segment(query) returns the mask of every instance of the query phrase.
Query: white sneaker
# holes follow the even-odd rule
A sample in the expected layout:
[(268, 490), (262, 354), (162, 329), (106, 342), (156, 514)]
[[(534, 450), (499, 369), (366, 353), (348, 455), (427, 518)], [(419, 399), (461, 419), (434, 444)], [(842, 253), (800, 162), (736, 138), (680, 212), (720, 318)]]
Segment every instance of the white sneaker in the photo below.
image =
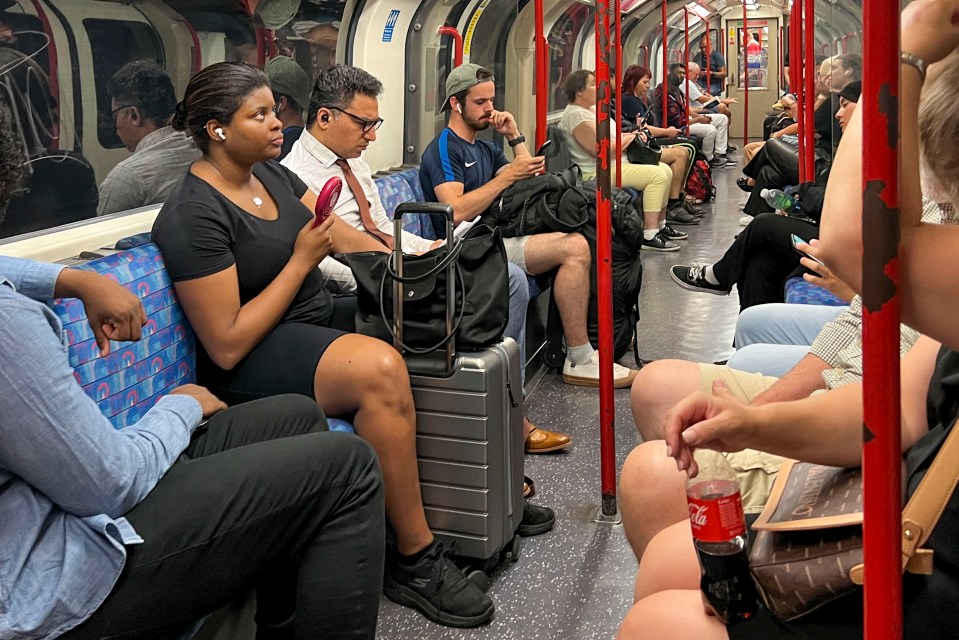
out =
[(755, 218), (752, 216), (748, 215), (744, 215), (739, 218), (739, 224), (742, 226), (746, 226)]
[[(578, 365), (566, 358), (563, 370), (563, 381), (568, 384), (580, 386), (599, 387), (599, 351), (594, 351), (592, 358), (588, 363)], [(614, 388), (626, 388), (631, 385), (638, 372), (613, 362), (613, 376)]]

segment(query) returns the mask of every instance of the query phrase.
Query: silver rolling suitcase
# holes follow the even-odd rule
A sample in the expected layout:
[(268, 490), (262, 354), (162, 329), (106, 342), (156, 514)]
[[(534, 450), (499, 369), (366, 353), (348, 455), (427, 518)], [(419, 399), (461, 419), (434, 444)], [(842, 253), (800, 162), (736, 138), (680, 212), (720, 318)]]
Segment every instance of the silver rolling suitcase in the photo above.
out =
[[(514, 559), (518, 552), (516, 530), (523, 516), (523, 457), (521, 359), (516, 341), (508, 338), (490, 348), (476, 353), (455, 353), (455, 340), (448, 341), (444, 351), (432, 354), (430, 364), (406, 353), (417, 419), (417, 455), (423, 501), (430, 529), (441, 539), (456, 543), (458, 555), (479, 560), (491, 559), (510, 544)], [(401, 226), (403, 214), (442, 214), (447, 220), (447, 243), (453, 243), (451, 206), (433, 203), (404, 203), (394, 213), (394, 232), (393, 269), (402, 278)], [(452, 330), (454, 313), (452, 301), (456, 299), (453, 266), (447, 268), (448, 283), (447, 328)], [(402, 304), (394, 306), (394, 336), (402, 353)], [(403, 283), (394, 282), (393, 300), (404, 300)]]

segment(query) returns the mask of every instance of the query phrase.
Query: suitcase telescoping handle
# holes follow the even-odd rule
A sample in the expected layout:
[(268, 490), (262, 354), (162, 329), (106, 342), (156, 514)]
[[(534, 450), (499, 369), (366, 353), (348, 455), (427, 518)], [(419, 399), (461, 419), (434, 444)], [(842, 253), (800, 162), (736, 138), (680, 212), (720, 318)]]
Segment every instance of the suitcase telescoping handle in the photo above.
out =
[[(454, 245), (453, 227), (454, 219), (454, 210), (449, 204), (426, 202), (408, 202), (398, 205), (394, 212), (394, 244), (392, 252), (392, 260), (394, 271), (400, 278), (404, 277), (403, 268), (402, 239), (403, 214), (425, 215), (440, 214), (447, 220), (446, 229), (446, 246), (451, 252)], [(402, 353), (403, 327), (403, 282), (395, 278), (393, 283), (394, 337), (394, 347)], [(454, 273), (455, 263), (451, 262), (447, 267), (446, 331), (448, 335), (454, 330), (456, 287)], [(452, 371), (455, 339), (449, 339), (446, 344), (446, 371)]]

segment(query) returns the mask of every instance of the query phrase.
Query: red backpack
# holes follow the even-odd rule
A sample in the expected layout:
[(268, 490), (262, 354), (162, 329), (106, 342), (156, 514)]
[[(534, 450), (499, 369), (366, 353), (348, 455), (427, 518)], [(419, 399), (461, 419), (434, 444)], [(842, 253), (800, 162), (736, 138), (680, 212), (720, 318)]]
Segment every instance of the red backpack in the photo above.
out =
[(694, 162), (691, 172), (687, 181), (685, 190), (687, 195), (704, 203), (708, 202), (715, 197), (716, 191), (711, 179), (711, 170), (707, 161), (701, 157), (697, 157)]

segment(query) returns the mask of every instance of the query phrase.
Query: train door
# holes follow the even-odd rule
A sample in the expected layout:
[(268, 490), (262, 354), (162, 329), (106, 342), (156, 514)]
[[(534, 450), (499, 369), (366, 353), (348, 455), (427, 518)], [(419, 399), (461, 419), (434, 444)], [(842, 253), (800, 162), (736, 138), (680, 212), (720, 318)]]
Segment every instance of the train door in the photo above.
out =
[(727, 94), (739, 100), (729, 126), (730, 137), (742, 137), (745, 96), (747, 84), (749, 93), (748, 128), (750, 137), (761, 137), (764, 118), (771, 107), (779, 98), (780, 75), (779, 58), (779, 21), (776, 17), (748, 18), (748, 29), (743, 31), (743, 20), (727, 20), (724, 33), (727, 63)]

